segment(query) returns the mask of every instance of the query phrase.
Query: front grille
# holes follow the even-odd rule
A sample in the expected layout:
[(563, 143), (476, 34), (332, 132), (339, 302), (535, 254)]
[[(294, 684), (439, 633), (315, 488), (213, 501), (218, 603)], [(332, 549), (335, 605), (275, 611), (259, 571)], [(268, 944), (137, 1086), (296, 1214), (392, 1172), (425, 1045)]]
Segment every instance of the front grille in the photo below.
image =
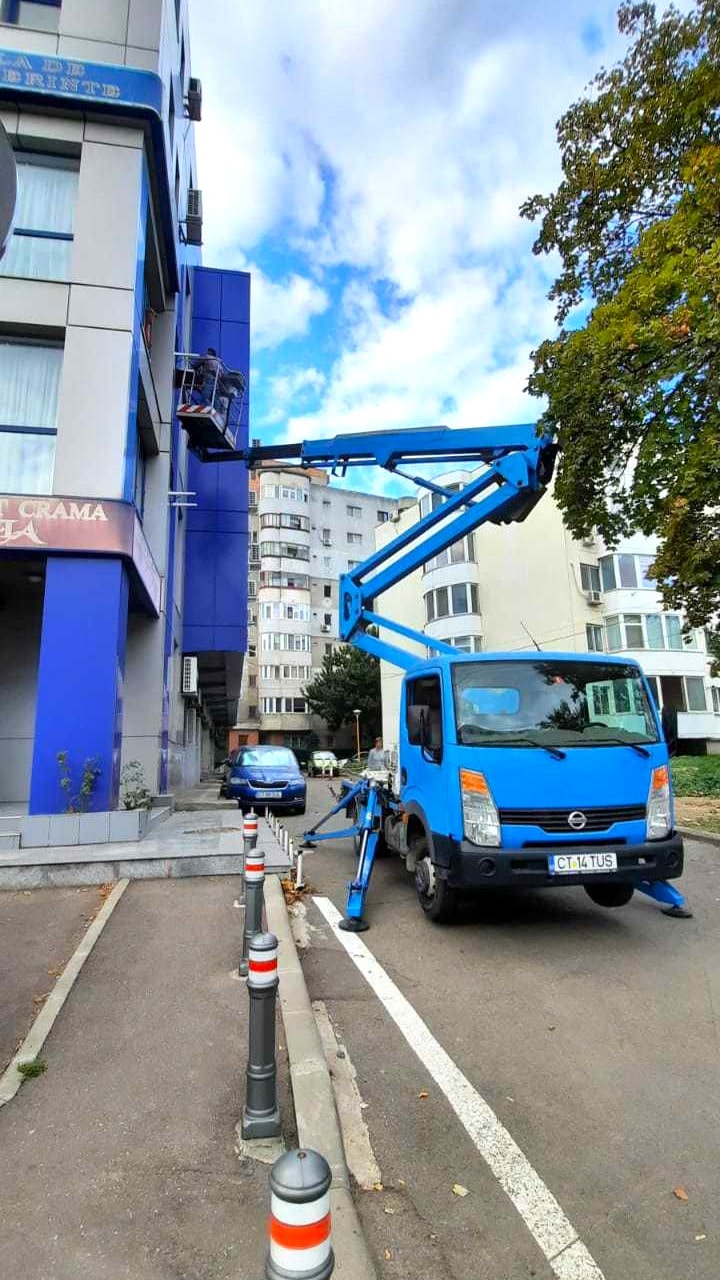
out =
[(284, 788), (288, 785), (288, 780), (274, 780), (270, 782), (253, 779), (248, 779), (248, 785), (256, 789), (267, 790), (276, 790)]
[[(615, 823), (645, 820), (646, 808), (644, 804), (631, 805), (582, 808), (578, 806), (574, 809), (567, 808), (559, 809), (544, 808), (526, 809), (500, 809), (499, 814), (501, 825), (514, 826), (534, 826), (552, 834), (575, 834), (579, 836), (588, 833), (606, 831)], [(570, 814), (575, 812), (583, 813), (586, 819), (585, 827), (573, 827), (568, 821)]]

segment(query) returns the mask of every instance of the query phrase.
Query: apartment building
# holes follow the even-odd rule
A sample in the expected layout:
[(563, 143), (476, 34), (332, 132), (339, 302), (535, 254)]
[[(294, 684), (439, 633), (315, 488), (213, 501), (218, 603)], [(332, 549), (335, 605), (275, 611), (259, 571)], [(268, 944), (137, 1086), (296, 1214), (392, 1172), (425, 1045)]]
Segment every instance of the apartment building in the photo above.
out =
[(251, 479), (251, 537), (249, 569), (249, 651), (241, 694), (241, 711), (231, 745), (244, 741), (282, 742), (303, 752), (316, 742), (323, 747), (353, 750), (354, 728), (330, 732), (325, 722), (310, 714), (303, 691), (322, 665), (323, 657), (341, 643), (339, 637), (338, 596), (339, 576), (373, 552), (375, 526), (392, 523), (400, 504), (395, 500), (332, 486), (325, 471), (268, 465)]
[[(236, 717), (246, 633), (247, 483), (244, 468), (198, 461), (176, 417), (176, 353), (214, 348), (231, 367), (248, 372), (249, 276), (200, 267), (201, 201), (197, 185), (194, 132), (201, 115), (201, 85), (191, 74), (186, 0), (2, 0), (0, 7), (0, 118), (15, 153), (18, 193), (14, 229), (0, 267), (0, 802), (6, 811), (37, 817), (32, 841), (48, 843), (47, 818), (68, 808), (68, 794), (61, 788), (58, 753), (65, 753), (74, 793), (88, 760), (97, 771), (88, 808), (106, 815), (117, 808), (121, 766), (137, 759), (149, 791), (162, 794), (193, 781), (214, 762), (215, 740)], [(247, 405), (238, 444), (247, 433)]]
[[(447, 640), (467, 653), (485, 650), (513, 652), (537, 647), (548, 650), (623, 653), (639, 661), (648, 677), (659, 706), (676, 718), (681, 751), (720, 751), (720, 680), (712, 678), (704, 630), (684, 631), (682, 615), (665, 609), (650, 574), (654, 542), (638, 535), (609, 552), (597, 537), (576, 542), (565, 528), (558, 506), (548, 493), (522, 524), (484, 526), (433, 560), (383, 596), (381, 612), (437, 639)], [(395, 742), (401, 673), (382, 663), (383, 723), (386, 742)], [(378, 530), (378, 545), (384, 545), (394, 533), (415, 522), (442, 499), (428, 494), (401, 516), (398, 526)], [(470, 478), (470, 473), (455, 472), (441, 481), (451, 491)]]

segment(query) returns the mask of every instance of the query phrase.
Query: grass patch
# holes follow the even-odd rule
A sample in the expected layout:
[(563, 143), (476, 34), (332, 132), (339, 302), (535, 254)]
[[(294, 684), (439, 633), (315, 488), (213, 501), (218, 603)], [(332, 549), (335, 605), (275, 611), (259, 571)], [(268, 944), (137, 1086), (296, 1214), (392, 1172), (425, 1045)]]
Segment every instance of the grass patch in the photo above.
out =
[(711, 756), (687, 756), (674, 758), (671, 763), (675, 794), (679, 797), (720, 797), (720, 754)]
[(35, 1078), (43, 1074), (47, 1069), (47, 1063), (41, 1059), (37, 1058), (34, 1060), (19, 1064), (17, 1068), (18, 1072), (26, 1079), (30, 1079)]

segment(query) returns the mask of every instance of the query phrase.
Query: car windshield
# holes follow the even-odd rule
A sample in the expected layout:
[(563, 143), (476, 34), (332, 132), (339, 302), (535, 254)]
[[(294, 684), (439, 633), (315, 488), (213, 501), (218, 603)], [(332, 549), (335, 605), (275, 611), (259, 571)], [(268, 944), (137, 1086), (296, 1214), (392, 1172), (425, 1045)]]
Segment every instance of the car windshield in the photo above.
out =
[(649, 743), (658, 741), (657, 729), (643, 681), (637, 668), (630, 665), (539, 658), (535, 660), (459, 663), (453, 665), (453, 682), (458, 741), (465, 745), (502, 746), (597, 746), (613, 743)]
[(268, 746), (248, 749), (241, 751), (236, 762), (237, 766), (255, 766), (272, 767), (277, 766), (285, 768), (296, 767), (296, 761), (292, 752), (285, 748)]
[(327, 751), (314, 752), (314, 758), (317, 760), (335, 760), (335, 755), (331, 752), (327, 752)]

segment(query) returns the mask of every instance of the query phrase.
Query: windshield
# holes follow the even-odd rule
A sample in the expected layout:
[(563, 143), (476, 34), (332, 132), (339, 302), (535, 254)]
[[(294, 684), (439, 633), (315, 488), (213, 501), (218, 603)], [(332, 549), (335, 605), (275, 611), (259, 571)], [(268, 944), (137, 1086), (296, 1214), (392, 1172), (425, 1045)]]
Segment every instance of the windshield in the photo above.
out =
[(236, 762), (239, 766), (288, 767), (296, 767), (296, 759), (292, 752), (286, 748), (276, 747), (263, 747), (259, 748), (247, 749), (241, 751)]
[(313, 753), (313, 758), (317, 760), (335, 760), (335, 756), (334, 753), (327, 751), (320, 751)]
[(538, 658), (534, 660), (461, 663), (453, 665), (453, 682), (458, 741), (465, 745), (523, 745), (596, 746), (613, 742), (633, 744), (659, 741), (649, 701), (638, 669), (629, 665)]

